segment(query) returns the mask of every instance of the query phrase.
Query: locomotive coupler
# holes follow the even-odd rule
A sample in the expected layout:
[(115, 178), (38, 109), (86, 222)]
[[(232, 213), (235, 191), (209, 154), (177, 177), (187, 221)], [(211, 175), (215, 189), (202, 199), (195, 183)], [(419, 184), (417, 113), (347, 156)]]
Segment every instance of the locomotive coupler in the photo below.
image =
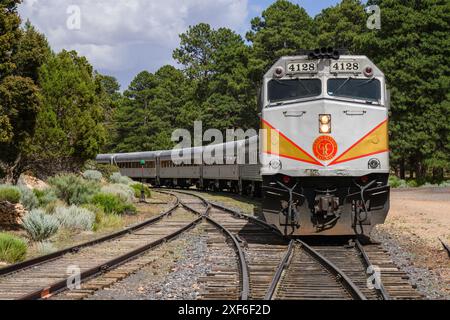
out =
[(315, 199), (315, 204), (314, 208), (315, 210), (315, 214), (325, 216), (323, 217), (328, 217), (339, 216), (341, 212), (340, 205), (339, 197), (337, 197), (331, 194), (327, 191), (325, 195), (317, 195)]

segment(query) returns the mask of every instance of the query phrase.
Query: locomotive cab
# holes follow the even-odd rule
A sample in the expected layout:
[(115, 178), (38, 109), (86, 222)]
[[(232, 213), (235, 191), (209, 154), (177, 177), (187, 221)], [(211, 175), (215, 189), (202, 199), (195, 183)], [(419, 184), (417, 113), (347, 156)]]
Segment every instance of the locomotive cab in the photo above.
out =
[(260, 141), (261, 172), (263, 177), (263, 216), (266, 221), (274, 225), (287, 236), (320, 235), (346, 235), (361, 234), (368, 235), (375, 225), (384, 222), (389, 209), (389, 195), (388, 98), (384, 74), (365, 56), (340, 55), (333, 52), (314, 53), (316, 54), (281, 58), (265, 75), (262, 96), (262, 131)]

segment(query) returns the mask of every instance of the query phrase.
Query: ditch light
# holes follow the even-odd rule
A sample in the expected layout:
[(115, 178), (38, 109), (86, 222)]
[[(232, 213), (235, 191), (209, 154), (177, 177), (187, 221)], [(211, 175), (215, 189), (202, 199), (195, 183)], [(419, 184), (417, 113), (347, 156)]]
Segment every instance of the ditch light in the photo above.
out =
[(322, 134), (330, 134), (331, 132), (331, 115), (327, 114), (323, 114), (319, 116), (319, 132)]

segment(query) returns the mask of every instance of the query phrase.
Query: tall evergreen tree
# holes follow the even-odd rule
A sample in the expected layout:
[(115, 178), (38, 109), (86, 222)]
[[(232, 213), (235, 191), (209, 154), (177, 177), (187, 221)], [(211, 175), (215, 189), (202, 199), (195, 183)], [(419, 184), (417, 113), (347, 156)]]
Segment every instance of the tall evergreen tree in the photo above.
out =
[(118, 152), (128, 152), (148, 150), (156, 150), (161, 148), (170, 146), (170, 136), (167, 129), (168, 123), (163, 121), (155, 112), (155, 96), (158, 83), (158, 78), (154, 74), (144, 71), (137, 75), (125, 92), (123, 99), (120, 100), (114, 121), (116, 125), (116, 135), (115, 139), (116, 143), (114, 150)]
[(38, 88), (30, 78), (25, 78), (17, 76), (7, 76), (0, 85), (0, 168), (8, 183), (15, 183), (26, 166), (26, 156), (25, 151), (28, 147), (31, 141), (36, 125), (36, 117), (40, 109), (40, 100), (38, 94)]
[[(182, 114), (184, 119), (203, 120), (205, 128), (215, 128), (223, 131), (229, 127), (226, 123), (233, 121), (233, 127), (250, 127), (257, 124), (256, 96), (256, 87), (249, 77), (249, 48), (240, 35), (227, 28), (212, 29), (209, 25), (203, 23), (192, 27), (185, 33), (181, 35), (181, 48), (174, 50), (174, 56), (185, 68), (186, 73), (193, 83), (194, 91), (192, 103), (186, 104)], [(225, 106), (225, 102), (232, 102), (228, 110)], [(221, 123), (216, 119), (226, 119), (231, 120)], [(199, 119), (192, 119), (194, 115), (199, 115)]]
[(318, 15), (314, 18), (314, 32), (317, 37), (317, 44), (321, 47), (332, 47), (338, 49), (346, 49), (355, 54), (360, 54), (358, 44), (359, 44), (358, 37), (365, 33), (370, 31), (367, 27), (368, 16), (363, 5), (360, 0), (342, 0), (340, 3), (333, 7), (326, 8)]
[(21, 20), (17, 13), (17, 5), (21, 3), (21, 0), (2, 0), (0, 3), (0, 80), (11, 74), (17, 68), (12, 59), (13, 54), (17, 51), (17, 47), (21, 36), (21, 32), (19, 28)]
[(267, 68), (278, 59), (282, 56), (296, 54), (302, 49), (311, 49), (316, 46), (316, 42), (313, 32), (313, 20), (303, 8), (286, 0), (278, 0), (263, 11), (261, 17), (254, 18), (251, 22), (251, 30), (247, 34), (247, 40), (251, 42), (252, 46), (252, 61), (250, 65), (253, 81), (259, 82)]
[(7, 182), (15, 184), (26, 164), (24, 151), (28, 144), (34, 132), (36, 121), (36, 117), (40, 108), (40, 101), (38, 95), (38, 89), (33, 80), (24, 76), (28, 75), (28, 71), (33, 71), (26, 68), (21, 68), (21, 60), (16, 57), (23, 53), (24, 49), (21, 45), (23, 36), (22, 32), (19, 28), (20, 24), (20, 19), (17, 13), (17, 5), (21, 2), (17, 0), (5, 0), (0, 3), (0, 178), (5, 177)]
[(76, 52), (63, 51), (53, 57), (40, 69), (39, 82), (41, 87), (43, 100), (43, 110), (39, 113), (37, 129), (29, 151), (36, 160), (48, 166), (48, 161), (60, 160), (69, 165), (75, 165), (96, 156), (105, 141), (106, 133), (102, 123), (104, 115), (97, 91), (98, 87), (94, 75), (92, 67), (84, 57), (79, 57)]
[(393, 164), (400, 167), (403, 175), (406, 168), (411, 168), (419, 179), (423, 177), (428, 169), (434, 169), (442, 179), (444, 169), (450, 169), (450, 104), (449, 100), (450, 84), (450, 31), (448, 19), (450, 15), (450, 3), (445, 0), (410, 0), (401, 2), (392, 0), (378, 0), (368, 2), (380, 6), (382, 14), (382, 29), (363, 34), (361, 44), (364, 52), (386, 72), (387, 80), (392, 89), (391, 146), (394, 155)]
[(13, 55), (13, 60), (17, 67), (16, 73), (20, 74), (22, 76), (31, 78), (33, 81), (37, 82), (39, 69), (50, 57), (52, 54), (50, 47), (46, 38), (43, 34), (39, 33), (29, 21), (27, 21), (24, 29), (21, 33), (21, 37), (18, 43), (18, 51)]

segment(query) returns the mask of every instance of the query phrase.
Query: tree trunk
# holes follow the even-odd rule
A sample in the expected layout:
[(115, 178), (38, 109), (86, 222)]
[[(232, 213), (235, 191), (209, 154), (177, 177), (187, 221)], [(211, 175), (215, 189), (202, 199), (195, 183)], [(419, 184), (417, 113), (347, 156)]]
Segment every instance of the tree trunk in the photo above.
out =
[(433, 180), (436, 182), (442, 182), (444, 179), (444, 169), (442, 168), (433, 168)]
[(405, 163), (405, 159), (402, 158), (400, 161), (400, 178), (403, 180), (407, 179), (406, 178), (406, 172)]
[(23, 171), (22, 161), (22, 157), (20, 153), (17, 158), (12, 165), (4, 164), (3, 162), (2, 167), (5, 173), (5, 177), (4, 180), (6, 184), (9, 184), (16, 185)]
[(420, 163), (416, 163), (415, 168), (416, 175), (416, 179), (419, 179), (423, 177), (423, 169)]

